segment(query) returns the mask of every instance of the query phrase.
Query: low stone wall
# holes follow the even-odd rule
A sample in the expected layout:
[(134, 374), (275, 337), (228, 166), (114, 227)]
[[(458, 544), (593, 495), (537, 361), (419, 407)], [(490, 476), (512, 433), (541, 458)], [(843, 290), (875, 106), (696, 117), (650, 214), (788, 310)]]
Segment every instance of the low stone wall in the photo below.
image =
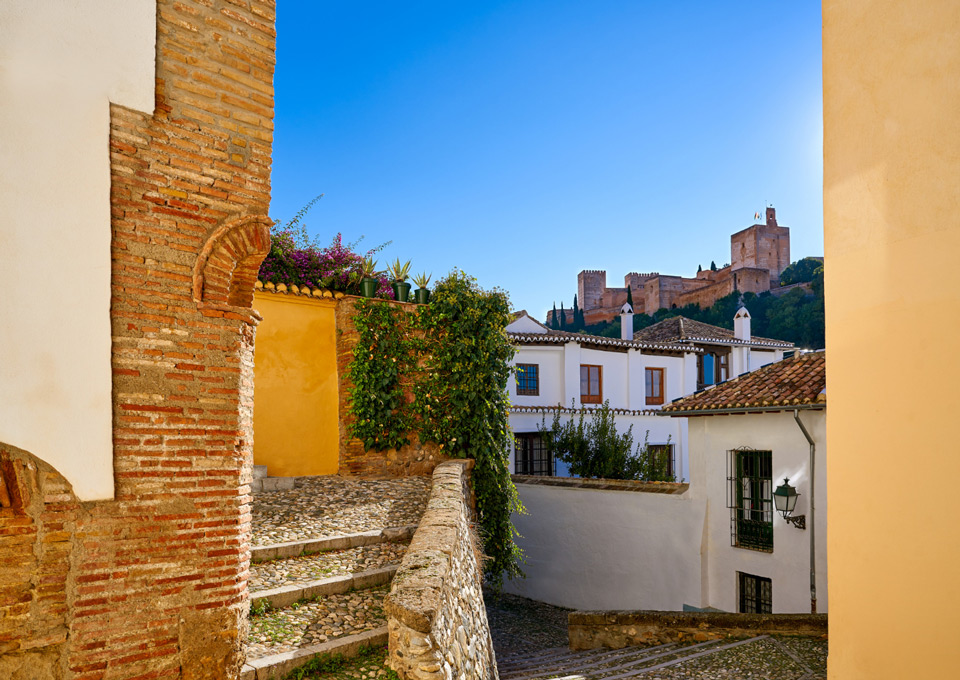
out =
[(686, 639), (699, 641), (764, 634), (818, 636), (827, 634), (827, 614), (738, 614), (718, 612), (609, 611), (605, 612), (575, 611), (567, 615), (570, 649), (581, 650), (603, 647), (617, 649), (629, 646), (649, 646)]
[(427, 509), (394, 579), (386, 602), (389, 636), (389, 664), (402, 678), (422, 680), (447, 680), (464, 677), (482, 680), (498, 680), (496, 664), (481, 588), (481, 554), (475, 529), (469, 477), (473, 461), (457, 461), (440, 463), (433, 472), (433, 487)]

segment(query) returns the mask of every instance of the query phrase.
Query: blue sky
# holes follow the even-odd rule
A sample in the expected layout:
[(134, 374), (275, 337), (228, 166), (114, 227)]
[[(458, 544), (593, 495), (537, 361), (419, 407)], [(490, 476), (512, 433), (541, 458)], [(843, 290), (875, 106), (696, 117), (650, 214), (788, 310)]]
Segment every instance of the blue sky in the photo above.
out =
[(432, 272), (435, 280), (456, 266), (477, 277), (484, 287), (500, 286), (510, 293), (512, 304), (541, 318), (555, 301), (570, 306), (580, 269), (606, 269), (608, 285), (620, 285), (629, 270), (690, 276), (714, 259), (719, 267), (729, 260), (729, 235), (752, 224), (754, 213), (772, 203), (781, 225), (791, 226), (791, 259), (823, 253), (822, 205), (821, 28), (819, 3), (546, 1), (484, 2), (279, 3), (272, 217), (285, 221), (318, 193), (326, 196), (308, 214), (307, 227), (325, 243), (340, 231), (348, 242), (365, 235), (361, 250), (391, 240), (379, 260), (411, 259), (414, 272)]

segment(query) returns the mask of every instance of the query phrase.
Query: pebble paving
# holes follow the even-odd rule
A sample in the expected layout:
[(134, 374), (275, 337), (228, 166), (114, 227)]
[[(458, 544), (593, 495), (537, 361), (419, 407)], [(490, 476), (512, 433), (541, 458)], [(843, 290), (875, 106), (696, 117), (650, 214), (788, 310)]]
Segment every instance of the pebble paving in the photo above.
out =
[(247, 650), (247, 658), (251, 659), (294, 650), (298, 648), (377, 628), (387, 623), (383, 609), (383, 600), (389, 590), (389, 585), (378, 588), (351, 592), (319, 598), (315, 601), (306, 601), (290, 607), (251, 616)]
[(254, 494), (252, 518), (253, 526), (252, 544), (257, 546), (311, 539), (343, 534), (349, 534), (392, 527), (417, 524), (425, 509), (431, 485), (430, 478), (425, 476), (378, 480), (345, 478), (334, 476), (296, 478), (296, 488), (286, 491), (262, 492)]
[(320, 579), (380, 568), (392, 564), (399, 564), (408, 545), (403, 543), (382, 542), (378, 544), (348, 549), (328, 551), (312, 555), (252, 564), (249, 585), (250, 591), (255, 592), (290, 585), (304, 585)]

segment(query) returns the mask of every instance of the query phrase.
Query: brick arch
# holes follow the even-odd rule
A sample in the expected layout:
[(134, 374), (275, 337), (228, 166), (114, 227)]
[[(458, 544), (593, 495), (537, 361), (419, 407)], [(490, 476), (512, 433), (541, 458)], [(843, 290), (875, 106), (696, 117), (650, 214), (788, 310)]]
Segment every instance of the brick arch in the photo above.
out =
[(248, 215), (238, 217), (220, 225), (212, 232), (200, 253), (194, 269), (193, 282), (193, 297), (201, 309), (212, 309), (240, 313), (245, 317), (256, 316), (251, 308), (255, 284), (260, 265), (270, 250), (270, 228), (272, 221), (265, 215)]

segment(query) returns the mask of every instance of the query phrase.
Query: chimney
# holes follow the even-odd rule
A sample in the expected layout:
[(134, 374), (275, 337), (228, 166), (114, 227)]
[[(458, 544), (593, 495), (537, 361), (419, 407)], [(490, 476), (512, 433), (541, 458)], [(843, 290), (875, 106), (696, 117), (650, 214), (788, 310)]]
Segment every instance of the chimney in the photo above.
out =
[(777, 223), (776, 217), (775, 208), (771, 207), (766, 207), (766, 225), (776, 227)]
[(745, 307), (741, 307), (734, 316), (734, 333), (737, 340), (748, 342), (751, 340), (751, 317), (748, 311)]
[(620, 315), (621, 321), (621, 339), (626, 340), (633, 340), (633, 310), (629, 303), (624, 303), (621, 309)]

